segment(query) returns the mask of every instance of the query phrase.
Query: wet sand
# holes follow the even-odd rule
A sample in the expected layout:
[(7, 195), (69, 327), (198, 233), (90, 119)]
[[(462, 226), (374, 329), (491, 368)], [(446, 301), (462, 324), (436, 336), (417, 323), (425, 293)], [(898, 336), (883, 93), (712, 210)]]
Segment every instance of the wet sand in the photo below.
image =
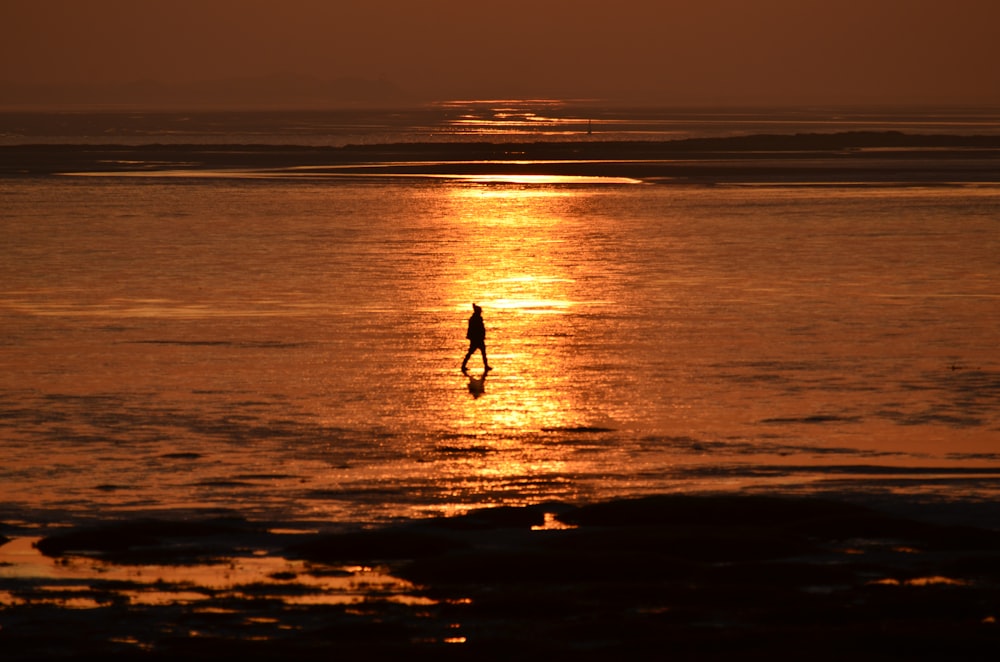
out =
[(301, 177), (366, 176), (457, 176), (496, 175), (517, 176), (612, 177), (704, 183), (748, 182), (861, 183), (1000, 182), (1000, 136), (911, 135), (895, 132), (848, 132), (831, 134), (764, 135), (667, 141), (612, 141), (480, 143), (417, 143), (315, 147), (254, 145), (42, 145), (0, 146), (0, 176), (40, 176), (56, 174), (186, 175)]
[[(313, 530), (278, 529), (275, 524), (232, 519), (123, 521), (49, 530), (34, 545), (57, 568), (83, 558), (100, 560), (105, 570), (84, 581), (0, 574), (0, 644), (5, 660), (90, 658), (117, 659), (278, 659), (325, 659), (355, 655), (370, 659), (541, 659), (563, 654), (578, 659), (656, 655), (679, 659), (783, 659), (792, 660), (993, 659), (1000, 645), (1000, 536), (993, 504), (939, 504), (934, 508), (893, 497), (878, 505), (799, 497), (665, 495), (575, 506), (560, 503), (479, 510), (460, 516), (412, 521), (378, 529), (353, 528), (321, 523)], [(169, 568), (206, 568), (205, 578), (236, 573), (246, 558), (270, 559), (291, 565), (250, 583), (222, 588), (207, 580), (176, 582), (152, 576)], [(353, 593), (339, 604), (317, 577), (350, 577)], [(131, 582), (114, 578), (113, 568), (150, 568)], [(8, 524), (0, 529), (13, 539), (30, 532)], [(155, 600), (156, 592), (176, 599)]]

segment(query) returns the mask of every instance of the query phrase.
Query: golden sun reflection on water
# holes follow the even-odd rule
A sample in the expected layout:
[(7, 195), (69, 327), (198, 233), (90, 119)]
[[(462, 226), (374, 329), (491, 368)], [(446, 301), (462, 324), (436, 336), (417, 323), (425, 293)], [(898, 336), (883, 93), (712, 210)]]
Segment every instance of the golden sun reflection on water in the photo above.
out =
[(551, 440), (545, 430), (607, 425), (588, 408), (574, 373), (582, 358), (574, 352), (573, 318), (609, 302), (599, 301), (578, 279), (589, 277), (586, 271), (601, 263), (599, 256), (580, 256), (588, 247), (575, 239), (575, 222), (566, 210), (579, 192), (567, 187), (463, 183), (450, 188), (450, 205), (445, 211), (453, 240), (452, 266), (444, 283), (429, 285), (442, 291), (426, 293), (429, 299), (436, 297), (453, 313), (458, 337), (464, 337), (464, 325), (474, 302), (482, 306), (487, 330), (486, 346), (492, 371), (484, 373), (481, 356), (474, 353), (469, 362), (469, 374), (463, 377), (458, 369), (466, 345), (459, 345), (453, 372), (442, 375), (444, 396), (452, 400), (442, 408), (451, 418), (443, 423), (457, 433), (449, 442), (448, 457), (435, 465), (444, 475), (462, 477), (462, 491), (508, 489), (530, 494), (533, 477), (557, 477), (572, 470), (573, 460)]
[[(487, 327), (487, 348), (494, 371), (483, 381), (481, 397), (474, 402), (471, 423), (480, 430), (526, 431), (575, 423), (580, 414), (572, 389), (557, 388), (570, 368), (560, 347), (560, 318), (573, 312), (578, 305), (574, 297), (575, 278), (559, 265), (558, 253), (568, 239), (560, 226), (559, 203), (571, 193), (551, 187), (497, 186), (458, 186), (451, 189), (456, 211), (453, 221), (455, 233), (461, 236), (462, 256), (456, 256), (457, 274), (445, 295), (457, 311), (470, 315), (472, 301), (482, 306)], [(477, 354), (470, 361), (470, 367), (479, 368)]]

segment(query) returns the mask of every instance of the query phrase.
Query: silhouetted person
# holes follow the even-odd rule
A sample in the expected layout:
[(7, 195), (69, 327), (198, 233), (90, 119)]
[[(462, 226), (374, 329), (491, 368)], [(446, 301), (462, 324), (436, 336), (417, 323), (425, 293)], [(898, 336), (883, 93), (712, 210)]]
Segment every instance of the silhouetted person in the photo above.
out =
[(477, 349), (481, 352), (485, 371), (493, 369), (488, 364), (485, 343), (486, 330), (482, 316), (482, 308), (473, 303), (473, 314), (469, 319), (466, 337), (470, 342), (470, 347), (462, 363), (462, 372), (467, 371), (467, 363), (471, 356)]

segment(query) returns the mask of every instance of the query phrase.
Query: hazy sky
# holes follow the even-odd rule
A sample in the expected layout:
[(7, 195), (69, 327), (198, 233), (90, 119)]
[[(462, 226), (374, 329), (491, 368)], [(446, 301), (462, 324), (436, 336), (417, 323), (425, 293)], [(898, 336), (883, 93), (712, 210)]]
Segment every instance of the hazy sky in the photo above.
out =
[(0, 81), (27, 83), (109, 83), (148, 79), (170, 82), (289, 73), (334, 79), (343, 76), (381, 77), (417, 94), (441, 98), (630, 96), (676, 103), (1000, 103), (1000, 0), (983, 0), (425, 0), (0, 0)]

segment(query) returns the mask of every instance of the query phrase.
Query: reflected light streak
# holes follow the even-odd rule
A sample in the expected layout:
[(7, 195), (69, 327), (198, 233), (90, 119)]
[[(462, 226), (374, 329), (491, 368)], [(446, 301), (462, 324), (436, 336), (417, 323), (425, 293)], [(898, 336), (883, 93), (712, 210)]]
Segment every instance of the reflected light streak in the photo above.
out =
[[(564, 343), (554, 339), (566, 334), (563, 321), (585, 302), (575, 300), (576, 276), (565, 271), (559, 258), (569, 241), (560, 211), (575, 193), (556, 187), (531, 188), (511, 185), (494, 187), (457, 186), (452, 190), (454, 234), (460, 237), (463, 254), (456, 256), (457, 271), (446, 295), (459, 315), (471, 314), (471, 302), (482, 304), (487, 327), (487, 346), (493, 371), (466, 405), (470, 408), (463, 413), (467, 425), (482, 432), (516, 432), (540, 430), (545, 427), (583, 424), (586, 414), (568, 374), (571, 368)], [(530, 459), (511, 460), (515, 465), (505, 470), (532, 471)], [(506, 471), (494, 466), (489, 471)]]
[(447, 123), (454, 131), (482, 135), (496, 134), (552, 132), (567, 133), (589, 133), (588, 117), (583, 117), (578, 113), (566, 112), (566, 102), (562, 100), (469, 100), (444, 103), (442, 107), (465, 111)]
[[(133, 605), (169, 605), (209, 602), (215, 593), (223, 593), (233, 597), (274, 599), (290, 605), (299, 604), (345, 605), (357, 603), (373, 593), (381, 599), (402, 604), (425, 605), (435, 604), (432, 600), (411, 594), (414, 586), (379, 569), (357, 566), (346, 566), (340, 569), (342, 573), (313, 573), (308, 562), (272, 556), (242, 556), (224, 557), (213, 562), (165, 565), (157, 564), (116, 564), (85, 556), (46, 557), (34, 547), (40, 537), (16, 538), (0, 547), (0, 576), (51, 582), (40, 588), (58, 594), (49, 599), (42, 596), (0, 596), (0, 604), (57, 604), (69, 608), (96, 608), (102, 605), (93, 597), (107, 591), (106, 582), (117, 582), (112, 590)], [(288, 595), (284, 588), (293, 583), (299, 590)], [(66, 598), (66, 591), (79, 591), (80, 597)], [(81, 581), (80, 586), (67, 586), (66, 581)], [(290, 576), (287, 580), (279, 578), (282, 573)]]
[[(531, 174), (476, 174), (421, 172), (385, 172), (379, 171), (394, 164), (372, 164), (364, 165), (295, 167), (286, 169), (253, 170), (249, 169), (234, 169), (222, 170), (200, 169), (179, 170), (173, 169), (133, 171), (125, 170), (72, 172), (57, 173), (61, 176), (99, 178), (196, 179), (299, 179), (343, 178), (437, 179), (456, 180), (484, 184), (519, 184), (533, 186), (563, 184), (591, 185), (596, 184), (643, 184), (642, 180), (628, 177), (608, 176)], [(485, 162), (464, 162), (471, 167)], [(424, 164), (431, 169), (441, 162)], [(453, 165), (459, 162), (451, 162), (446, 165)], [(522, 165), (527, 163), (511, 162)]]
[(536, 185), (571, 184), (640, 184), (641, 180), (625, 177), (566, 175), (525, 174), (520, 175), (514, 174), (495, 174), (491, 175), (445, 175), (445, 177), (486, 184), (513, 184)]
[(455, 237), (454, 266), (440, 296), (455, 312), (456, 319), (464, 321), (471, 313), (471, 301), (484, 307), (489, 361), (495, 370), (483, 376), (477, 354), (470, 362), (470, 373), (462, 389), (449, 390), (455, 425), (463, 435), (443, 469), (447, 475), (474, 477), (474, 483), (463, 482), (461, 492), (482, 490), (487, 501), (500, 490), (530, 491), (526, 483), (543, 476), (556, 476), (565, 471), (567, 459), (557, 446), (531, 442), (531, 434), (546, 427), (579, 425), (584, 415), (578, 391), (571, 382), (565, 348), (551, 339), (575, 308), (576, 277), (561, 267), (560, 252), (567, 250), (566, 222), (560, 211), (577, 193), (557, 186), (490, 185), (455, 184), (450, 190), (452, 206), (447, 210), (451, 235)]
[(565, 314), (570, 307), (573, 306), (573, 302), (561, 300), (529, 299), (498, 299), (490, 302), (491, 306), (499, 309), (516, 310), (523, 313), (540, 314)]

